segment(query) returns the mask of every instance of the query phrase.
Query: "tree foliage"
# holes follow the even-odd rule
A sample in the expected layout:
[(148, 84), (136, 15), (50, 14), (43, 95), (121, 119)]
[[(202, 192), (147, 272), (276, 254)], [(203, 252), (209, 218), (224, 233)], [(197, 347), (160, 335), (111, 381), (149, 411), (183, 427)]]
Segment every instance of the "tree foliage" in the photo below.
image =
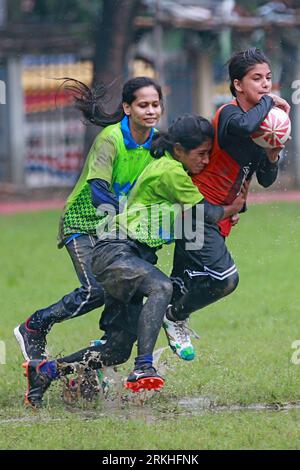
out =
[[(255, 14), (257, 8), (271, 2), (271, 0), (236, 0), (236, 4), (241, 6), (248, 10), (250, 12)], [(271, 3), (280, 3), (284, 4), (287, 8), (300, 8), (300, 0), (281, 0), (273, 2)]]
[(8, 13), (10, 21), (41, 22), (89, 22), (101, 11), (103, 0), (10, 0), (8, 3)]

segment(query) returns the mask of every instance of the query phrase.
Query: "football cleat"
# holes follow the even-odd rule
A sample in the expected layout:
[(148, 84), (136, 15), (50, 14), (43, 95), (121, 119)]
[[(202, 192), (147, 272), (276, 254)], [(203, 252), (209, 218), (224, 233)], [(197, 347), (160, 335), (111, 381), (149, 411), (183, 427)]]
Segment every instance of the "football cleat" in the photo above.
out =
[(180, 358), (186, 361), (192, 361), (195, 357), (195, 350), (193, 345), (191, 341), (190, 334), (192, 333), (195, 337), (199, 338), (200, 337), (191, 331), (187, 326), (188, 320), (178, 321), (172, 321), (168, 319), (165, 314), (163, 322), (163, 327), (165, 331), (168, 341), (170, 347), (175, 354)]
[(25, 395), (25, 404), (30, 406), (34, 408), (38, 408), (42, 406), (42, 402), (43, 396), (46, 391), (50, 385), (52, 381), (47, 374), (43, 374), (39, 368), (47, 362), (44, 360), (31, 360), (23, 363), (22, 367), (25, 368), (25, 375), (27, 378), (28, 386), (27, 391)]
[(125, 388), (129, 389), (133, 392), (138, 392), (142, 390), (158, 390), (163, 387), (165, 382), (163, 378), (157, 373), (156, 369), (152, 366), (145, 366), (141, 368), (133, 370), (127, 379), (125, 383)]
[(14, 335), (20, 346), (23, 355), (26, 361), (35, 360), (44, 360), (47, 358), (46, 349), (46, 336), (38, 331), (32, 330), (28, 328), (26, 322), (17, 326), (14, 330)]

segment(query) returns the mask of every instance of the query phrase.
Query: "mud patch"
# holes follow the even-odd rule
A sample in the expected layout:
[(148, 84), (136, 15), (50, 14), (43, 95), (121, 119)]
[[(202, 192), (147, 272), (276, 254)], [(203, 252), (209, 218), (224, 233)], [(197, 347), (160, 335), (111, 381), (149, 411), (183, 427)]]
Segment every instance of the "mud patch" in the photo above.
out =
[[(164, 420), (170, 421), (185, 418), (220, 413), (230, 413), (255, 412), (264, 413), (269, 412), (273, 413), (284, 412), (300, 409), (300, 402), (272, 403), (256, 403), (245, 405), (238, 404), (226, 405), (215, 405), (213, 401), (207, 397), (189, 398), (185, 398), (178, 401), (173, 400), (169, 402), (163, 408), (156, 402), (154, 408), (149, 399), (151, 397), (144, 395), (137, 399), (119, 402), (115, 400), (105, 400), (101, 408), (87, 410), (73, 406), (68, 409), (73, 418), (83, 422), (100, 420), (107, 417), (116, 418), (119, 420), (141, 420), (147, 424), (149, 424)], [(15, 417), (0, 419), (0, 425), (22, 425), (28, 427), (38, 424), (49, 424), (58, 422), (62, 422), (66, 423), (71, 419), (66, 416), (62, 417), (51, 416), (46, 410), (33, 414), (31, 412), (29, 416)]]
[[(133, 393), (123, 387), (127, 375), (124, 371), (120, 372), (117, 368), (111, 367), (102, 369), (99, 375), (86, 366), (79, 365), (74, 372), (79, 374), (79, 381), (66, 380), (64, 385), (67, 389), (67, 395), (64, 401), (66, 410), (70, 416), (57, 417), (58, 412), (51, 413), (50, 404), (38, 412), (30, 410), (29, 415), (23, 416), (14, 416), (7, 418), (2, 414), (4, 419), (0, 419), (0, 425), (11, 424), (21, 424), (25, 426), (29, 426), (39, 423), (43, 424), (59, 422), (66, 422), (72, 417), (79, 421), (93, 421), (107, 417), (111, 417), (123, 420), (134, 420), (139, 419), (147, 423), (152, 423), (157, 421), (179, 419), (183, 417), (190, 417), (213, 413), (252, 412), (275, 412), (295, 410), (300, 409), (300, 401), (275, 403), (262, 403), (221, 405), (212, 397), (201, 396), (197, 397), (185, 397), (180, 399), (168, 398), (167, 393), (161, 396), (161, 391), (142, 391), (138, 393)], [(154, 351), (154, 365), (164, 377), (171, 369), (176, 368), (176, 363), (168, 346)]]
[(214, 400), (213, 400), (208, 397), (200, 397), (188, 398), (189, 397), (179, 400), (178, 405), (180, 411), (195, 415), (200, 415), (209, 412), (231, 412), (254, 411), (288, 411), (294, 409), (300, 409), (300, 401), (293, 402), (279, 403), (255, 403), (246, 405), (242, 404), (220, 405), (216, 404)]

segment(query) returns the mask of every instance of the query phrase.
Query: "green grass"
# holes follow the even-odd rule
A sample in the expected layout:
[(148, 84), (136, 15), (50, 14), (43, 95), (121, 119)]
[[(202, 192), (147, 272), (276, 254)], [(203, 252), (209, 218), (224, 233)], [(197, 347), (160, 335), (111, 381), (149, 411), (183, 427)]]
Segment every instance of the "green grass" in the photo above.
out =
[(150, 422), (142, 418), (118, 419), (110, 417), (96, 419), (89, 421), (77, 420), (70, 416), (65, 418), (63, 422), (36, 422), (32, 424), (6, 424), (1, 426), (3, 432), (6, 436), (4, 440), (6, 449), (15, 449), (18, 442), (17, 448), (26, 450), (47, 449), (101, 450), (122, 449), (132, 450), (192, 449), (300, 449), (300, 433), (299, 412), (294, 412), (287, 414), (265, 414), (246, 412), (242, 414), (224, 413), (199, 417), (186, 417)]
[[(300, 401), (300, 367), (291, 363), (293, 341), (300, 338), (299, 274), (300, 222), (299, 203), (277, 203), (252, 207), (233, 231), (228, 244), (239, 269), (240, 283), (237, 291), (227, 298), (203, 310), (192, 315), (191, 326), (200, 333), (201, 341), (196, 343), (198, 354), (196, 360), (186, 364), (167, 352), (166, 357), (170, 365), (166, 372), (166, 386), (156, 397), (145, 404), (129, 403), (124, 405), (101, 402), (88, 411), (83, 409), (69, 410), (62, 404), (57, 386), (47, 392), (46, 409), (36, 414), (24, 409), (22, 402), (25, 384), (20, 367), (22, 357), (12, 334), (13, 327), (35, 310), (55, 301), (78, 285), (67, 252), (56, 249), (55, 242), (58, 212), (51, 212), (2, 216), (0, 222), (2, 240), (0, 284), (1, 304), (0, 340), (6, 343), (6, 365), (0, 365), (0, 448), (95, 449), (181, 449), (299, 448), (299, 411), (279, 412), (207, 412), (201, 415), (190, 415), (177, 404), (182, 397), (207, 397), (217, 405), (264, 403), (280, 403)], [(48, 339), (52, 354), (69, 353), (87, 345), (89, 340), (98, 336), (99, 311), (54, 327)], [(160, 252), (160, 264), (167, 273), (170, 269), (171, 251), (169, 247)], [(131, 366), (131, 361), (119, 370), (125, 377)], [(162, 334), (156, 347), (167, 344)]]

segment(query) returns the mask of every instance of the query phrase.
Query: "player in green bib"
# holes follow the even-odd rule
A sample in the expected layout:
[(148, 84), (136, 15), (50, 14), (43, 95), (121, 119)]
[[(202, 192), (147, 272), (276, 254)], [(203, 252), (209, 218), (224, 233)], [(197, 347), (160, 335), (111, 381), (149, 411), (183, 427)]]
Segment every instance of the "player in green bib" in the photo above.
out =
[[(54, 379), (75, 372), (78, 362), (87, 368), (95, 369), (125, 362), (130, 355), (133, 344), (137, 338), (137, 353), (134, 369), (128, 378), (125, 386), (135, 392), (142, 389), (159, 390), (164, 384), (164, 380), (153, 366), (153, 351), (173, 289), (171, 280), (155, 266), (157, 260), (156, 251), (165, 243), (172, 241), (177, 236), (175, 221), (178, 210), (187, 209), (186, 214), (195, 208), (205, 215), (206, 211), (221, 219), (237, 212), (245, 202), (242, 198), (223, 209), (204, 202), (204, 198), (192, 181), (188, 173), (193, 174), (200, 172), (204, 161), (208, 161), (212, 145), (213, 129), (211, 125), (206, 119), (196, 116), (184, 116), (176, 121), (169, 129), (168, 134), (159, 136), (152, 144), (151, 152), (155, 159), (141, 174), (129, 196), (125, 210), (113, 219), (110, 230), (106, 231), (107, 223), (101, 223), (98, 232), (100, 238), (93, 251), (92, 269), (98, 282), (103, 286), (107, 295), (106, 302), (119, 307), (119, 311), (123, 313), (122, 327), (111, 328), (106, 331), (107, 339), (105, 343), (87, 348), (54, 361), (31, 360), (25, 364), (28, 386), (26, 401), (33, 406), (41, 406), (43, 394)], [(130, 321), (132, 303), (136, 302), (140, 307), (141, 300), (145, 300), (138, 318), (137, 328), (133, 332)]]
[[(60, 248), (65, 246), (70, 256), (81, 286), (54, 304), (33, 313), (26, 321), (15, 328), (14, 333), (26, 360), (35, 359), (45, 359), (46, 336), (54, 324), (85, 314), (104, 304), (104, 292), (102, 286), (97, 282), (91, 269), (91, 254), (97, 240), (96, 227), (105, 216), (105, 212), (97, 212), (97, 207), (109, 205), (117, 214), (122, 206), (121, 201), (130, 191), (138, 177), (153, 159), (150, 154), (150, 148), (154, 132), (154, 127), (160, 118), (162, 110), (162, 92), (160, 86), (153, 80), (147, 77), (137, 77), (126, 82), (123, 87), (122, 101), (113, 114), (107, 114), (103, 108), (109, 90), (103, 85), (93, 90), (82, 83), (71, 79), (65, 82), (66, 88), (72, 92), (77, 106), (83, 113), (87, 120), (104, 128), (97, 136), (90, 150), (79, 180), (67, 200), (60, 222), (58, 244)], [(106, 320), (103, 316), (104, 330)]]

